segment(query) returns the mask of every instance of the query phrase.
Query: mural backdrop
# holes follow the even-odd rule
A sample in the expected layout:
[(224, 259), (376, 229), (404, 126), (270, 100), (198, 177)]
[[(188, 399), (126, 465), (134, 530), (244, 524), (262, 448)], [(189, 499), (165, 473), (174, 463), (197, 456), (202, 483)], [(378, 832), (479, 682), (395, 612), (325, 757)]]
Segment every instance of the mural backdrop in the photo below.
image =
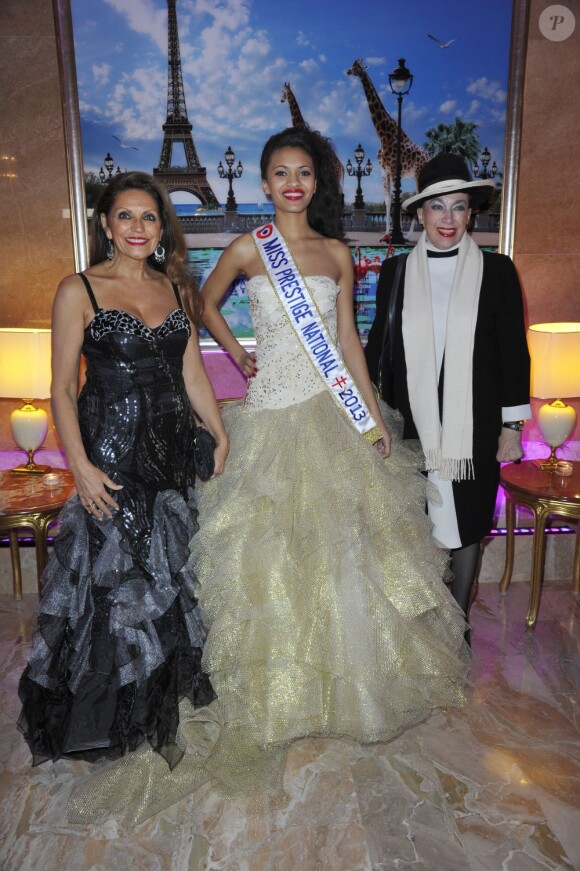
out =
[[(414, 81), (402, 104), (404, 163), (403, 193), (415, 190), (415, 172), (431, 152), (462, 149), (470, 163), (481, 163), (481, 151), (487, 148), (501, 178), (511, 19), (510, 0), (491, 0), (481, 6), (460, 0), (411, 0), (360, 0), (355, 4), (340, 0), (293, 0), (285, 4), (254, 0), (176, 0), (176, 12), (186, 108), (199, 161), (219, 202), (224, 206), (229, 188), (216, 169), (230, 145), (244, 170), (233, 186), (240, 211), (269, 210), (261, 189), (258, 166), (261, 147), (270, 134), (302, 119), (332, 139), (341, 162), (355, 164), (354, 151), (360, 143), (374, 169), (362, 182), (366, 204), (385, 202), (385, 174), (394, 176), (397, 124), (397, 99), (388, 86), (388, 76), (403, 57)], [(72, 0), (74, 33), (85, 172), (92, 173), (94, 182), (106, 168), (105, 157), (110, 155), (112, 170), (139, 169), (150, 172), (159, 164), (168, 96), (168, 0)], [(352, 250), (359, 278), (356, 305), (359, 330), (363, 341), (373, 320), (377, 274), (385, 249)], [(243, 280), (234, 286), (222, 310), (238, 338), (252, 338), (252, 329)], [(216, 248), (191, 249), (192, 266), (202, 284), (220, 253)], [(171, 194), (179, 213), (195, 212), (200, 202), (189, 193)], [(344, 175), (345, 203), (353, 202), (357, 179)], [(175, 144), (171, 164), (186, 165), (182, 144)]]
[[(441, 124), (454, 126), (457, 117), (472, 126), (480, 150), (487, 146), (501, 171), (511, 16), (510, 0), (489, 0), (484, 5), (457, 0), (380, 0), (316, 0), (291, 0), (287, 3), (252, 0), (177, 0), (176, 6), (186, 103), (198, 155), (218, 199), (225, 203), (228, 183), (218, 177), (217, 166), (230, 144), (245, 170), (234, 188), (238, 204), (263, 201), (257, 169), (260, 149), (269, 134), (290, 124), (289, 101), (280, 102), (287, 81), (306, 122), (332, 138), (342, 162), (354, 161), (354, 150), (360, 142), (375, 168), (363, 187), (366, 202), (380, 202), (384, 198), (377, 155), (380, 145), (360, 76), (346, 74), (358, 58), (396, 129), (397, 100), (388, 88), (388, 75), (403, 57), (414, 79), (410, 93), (403, 99), (402, 126), (411, 141), (420, 147), (431, 141), (426, 134)], [(85, 168), (98, 172), (108, 152), (119, 167), (151, 171), (159, 160), (167, 102), (167, 0), (72, 0), (74, 31)], [(354, 199), (355, 180), (345, 179), (345, 201)], [(404, 179), (403, 190), (414, 189), (414, 181)]]

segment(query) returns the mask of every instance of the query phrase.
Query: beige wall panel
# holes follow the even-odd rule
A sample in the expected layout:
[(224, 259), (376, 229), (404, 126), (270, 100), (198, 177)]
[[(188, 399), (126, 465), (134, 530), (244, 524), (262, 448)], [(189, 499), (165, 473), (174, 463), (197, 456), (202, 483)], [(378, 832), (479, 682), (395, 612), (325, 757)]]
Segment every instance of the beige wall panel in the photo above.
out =
[(580, 321), (580, 259), (578, 255), (537, 253), (518, 257), (518, 267), (521, 280), (526, 292), (527, 322), (532, 323), (562, 321)]
[(580, 225), (578, 219), (578, 203), (580, 199), (580, 72), (580, 0), (568, 0), (564, 4), (576, 17), (575, 31), (566, 40), (552, 41), (542, 34), (539, 23), (541, 13), (554, 4), (541, 0), (531, 1), (525, 81), (523, 119), (515, 232), (514, 258), (525, 288), (530, 322), (580, 320)]
[(69, 202), (59, 80), (52, 5), (48, 0), (2, 0), (0, 7), (0, 116), (3, 122), (0, 142), (0, 231), (2, 268), (0, 272), (0, 326), (49, 326), (52, 301), (57, 284), (63, 276), (74, 270), (70, 219), (63, 218), (63, 210), (68, 210)]

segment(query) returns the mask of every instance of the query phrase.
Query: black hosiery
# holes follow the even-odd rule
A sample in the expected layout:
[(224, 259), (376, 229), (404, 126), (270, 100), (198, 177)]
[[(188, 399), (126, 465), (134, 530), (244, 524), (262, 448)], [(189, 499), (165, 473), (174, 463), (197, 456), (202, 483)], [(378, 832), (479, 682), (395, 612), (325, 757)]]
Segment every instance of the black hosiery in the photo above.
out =
[(471, 594), (474, 583), (480, 555), (480, 541), (451, 551), (451, 569), (453, 576), (450, 589), (452, 595), (464, 612), (467, 618)]

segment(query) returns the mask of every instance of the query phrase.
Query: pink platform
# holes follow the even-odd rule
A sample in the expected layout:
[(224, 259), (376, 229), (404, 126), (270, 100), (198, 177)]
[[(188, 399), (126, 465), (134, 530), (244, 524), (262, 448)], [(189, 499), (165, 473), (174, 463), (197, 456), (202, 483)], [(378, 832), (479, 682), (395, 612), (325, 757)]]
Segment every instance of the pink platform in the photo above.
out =
[(247, 380), (228, 353), (218, 346), (202, 347), (202, 353), (205, 367), (213, 386), (217, 399), (222, 400), (243, 398), (246, 393)]

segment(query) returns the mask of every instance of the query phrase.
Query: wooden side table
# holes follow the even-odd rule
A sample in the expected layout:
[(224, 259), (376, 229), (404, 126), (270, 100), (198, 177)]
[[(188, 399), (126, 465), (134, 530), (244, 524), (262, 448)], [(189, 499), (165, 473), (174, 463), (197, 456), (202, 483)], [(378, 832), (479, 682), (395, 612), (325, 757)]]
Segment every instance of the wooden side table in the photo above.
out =
[(0, 471), (0, 532), (9, 532), (14, 598), (22, 599), (22, 581), (18, 539), (18, 529), (32, 529), (35, 541), (38, 585), (40, 594), (40, 578), (47, 561), (47, 534), (49, 525), (57, 516), (65, 503), (74, 491), (74, 480), (70, 471), (62, 469), (55, 470), (62, 480), (58, 488), (48, 488), (44, 486), (42, 476), (13, 475), (10, 471)]
[[(565, 478), (554, 472), (542, 471), (531, 460), (519, 464), (507, 464), (500, 470), (500, 483), (506, 494), (506, 560), (504, 573), (499, 586), (501, 594), (506, 594), (511, 580), (514, 558), (515, 504), (526, 506), (534, 513), (534, 524), (531, 586), (528, 612), (525, 621), (528, 630), (533, 630), (536, 624), (543, 580), (545, 551), (545, 530), (548, 516), (557, 515), (572, 519), (580, 519), (580, 462), (573, 463), (573, 474)], [(573, 568), (573, 592), (580, 595), (580, 532), (577, 532)]]

